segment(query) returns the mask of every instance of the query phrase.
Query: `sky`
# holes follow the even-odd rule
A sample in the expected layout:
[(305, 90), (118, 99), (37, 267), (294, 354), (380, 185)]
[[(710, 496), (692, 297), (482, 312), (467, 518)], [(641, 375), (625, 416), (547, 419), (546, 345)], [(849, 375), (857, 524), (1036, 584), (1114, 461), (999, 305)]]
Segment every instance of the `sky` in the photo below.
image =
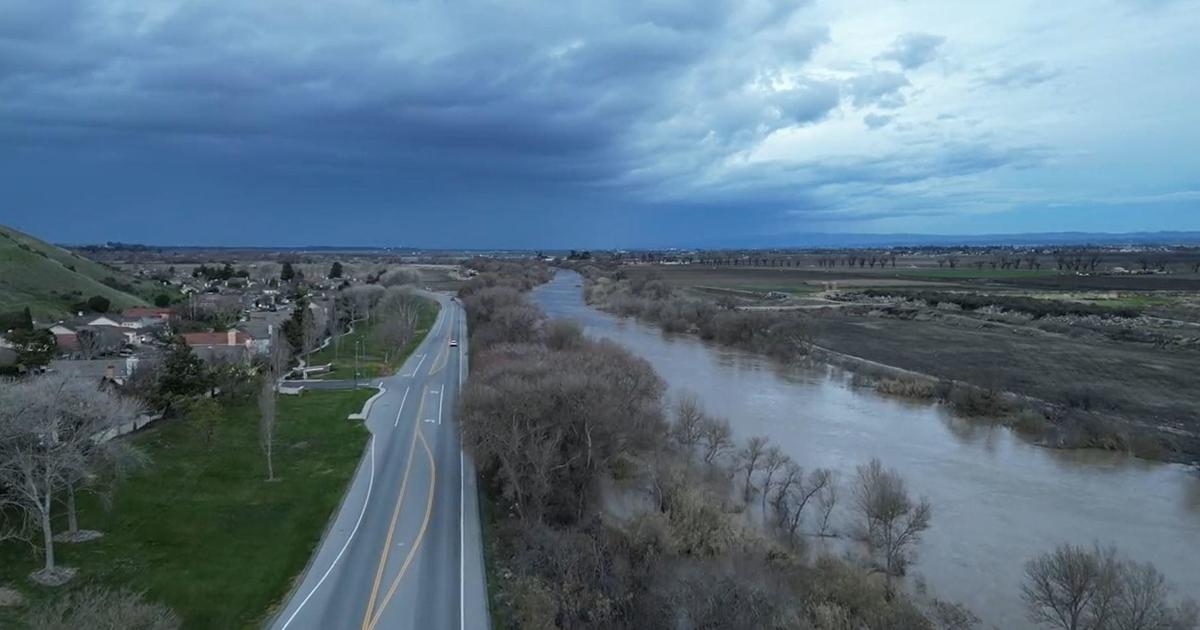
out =
[(980, 234), (1061, 231), (1117, 232), (1200, 229), (1200, 2), (1188, 0), (1107, 0), (968, 2), (957, 0), (340, 0), (78, 0), (0, 0), (0, 222), (60, 243), (129, 242), (190, 245), (338, 245), (488, 248), (716, 246), (816, 233)]

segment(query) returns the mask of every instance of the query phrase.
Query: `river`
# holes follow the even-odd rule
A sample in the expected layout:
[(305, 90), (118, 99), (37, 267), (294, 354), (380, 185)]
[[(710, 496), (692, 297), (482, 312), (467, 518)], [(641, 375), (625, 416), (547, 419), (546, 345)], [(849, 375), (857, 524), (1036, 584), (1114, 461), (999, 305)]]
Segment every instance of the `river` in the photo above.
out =
[(1029, 628), (1019, 596), (1024, 561), (1063, 542), (1112, 544), (1134, 559), (1153, 562), (1168, 578), (1176, 594), (1200, 598), (1200, 474), (1185, 466), (1154, 463), (1104, 451), (1060, 451), (1034, 446), (1004, 427), (985, 426), (955, 417), (943, 407), (885, 397), (867, 389), (851, 387), (845, 375), (833, 370), (793, 367), (757, 355), (710, 344), (692, 336), (667, 334), (654, 327), (601, 312), (583, 303), (580, 276), (561, 270), (552, 282), (533, 290), (532, 299), (551, 316), (578, 320), (589, 336), (611, 339), (649, 361), (668, 384), (671, 396), (687, 391), (696, 395), (708, 411), (727, 417), (738, 438), (764, 434), (806, 468), (830, 467), (840, 475), (843, 519), (856, 466), (876, 456), (903, 475), (912, 492), (928, 497), (934, 508), (933, 523), (919, 545), (917, 562), (911, 572), (937, 597), (963, 603), (984, 620), (984, 627)]

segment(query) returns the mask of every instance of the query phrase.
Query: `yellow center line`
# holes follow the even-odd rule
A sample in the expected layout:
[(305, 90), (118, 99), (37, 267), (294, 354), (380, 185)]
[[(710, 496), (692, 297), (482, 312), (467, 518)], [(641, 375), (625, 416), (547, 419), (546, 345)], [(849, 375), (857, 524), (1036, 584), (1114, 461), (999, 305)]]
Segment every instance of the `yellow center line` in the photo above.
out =
[(383, 612), (395, 593), (400, 582), (406, 573), (421, 544), (431, 518), (436, 479), (436, 467), (432, 451), (418, 426), (417, 434), (427, 454), (430, 466), (430, 477), (426, 509), (422, 524), (399, 572), (391, 584), (387, 593), (381, 601), (378, 610), (372, 619), (368, 630), (372, 630), (382, 616)]
[(363, 620), (361, 628), (366, 630), (373, 611), (388, 557), (390, 553), (391, 543), (395, 528), (406, 491), (407, 483), (412, 466), (412, 462), (419, 431), (419, 425), (428, 392), (427, 385), (422, 394), (420, 404), (414, 425), (414, 433), (411, 443), (402, 483), (388, 529), (372, 588), (371, 594)]

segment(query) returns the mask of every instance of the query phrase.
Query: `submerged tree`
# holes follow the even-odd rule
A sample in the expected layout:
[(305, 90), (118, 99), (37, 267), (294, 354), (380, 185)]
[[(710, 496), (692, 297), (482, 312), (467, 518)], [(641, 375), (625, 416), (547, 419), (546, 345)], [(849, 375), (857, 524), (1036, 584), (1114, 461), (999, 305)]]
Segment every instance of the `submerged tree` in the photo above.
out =
[(927, 500), (913, 501), (908, 492), (903, 479), (893, 470), (885, 469), (879, 459), (872, 459), (868, 464), (858, 467), (856, 505), (862, 519), (863, 535), (872, 551), (880, 554), (889, 592), (893, 592), (892, 578), (903, 574), (914, 557), (916, 544), (920, 536), (929, 526), (933, 509)]

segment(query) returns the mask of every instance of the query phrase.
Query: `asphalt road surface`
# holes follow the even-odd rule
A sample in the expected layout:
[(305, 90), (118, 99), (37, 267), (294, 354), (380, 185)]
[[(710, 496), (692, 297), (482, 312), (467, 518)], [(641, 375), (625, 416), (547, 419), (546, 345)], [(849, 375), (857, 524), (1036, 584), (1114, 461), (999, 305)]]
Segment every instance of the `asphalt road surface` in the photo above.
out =
[(474, 467), (460, 448), (455, 404), (466, 373), (466, 325), (462, 306), (444, 295), (432, 295), (443, 305), (430, 333), (397, 374), (381, 380), (384, 391), (373, 403), (366, 421), (372, 436), (343, 502), (301, 580), (268, 626), (276, 630), (471, 629), (489, 627)]

